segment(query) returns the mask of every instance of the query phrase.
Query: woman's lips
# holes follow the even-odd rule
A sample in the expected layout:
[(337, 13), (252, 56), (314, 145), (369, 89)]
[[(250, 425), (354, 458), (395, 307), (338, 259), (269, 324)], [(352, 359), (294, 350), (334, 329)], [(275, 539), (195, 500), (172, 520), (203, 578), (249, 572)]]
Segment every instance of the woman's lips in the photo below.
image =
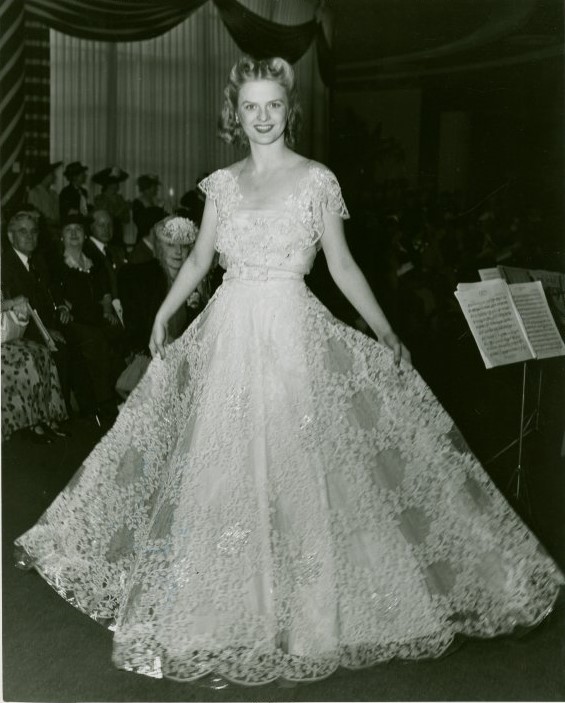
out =
[(255, 125), (256, 132), (257, 131), (261, 133), (266, 133), (272, 130), (273, 126), (274, 125)]

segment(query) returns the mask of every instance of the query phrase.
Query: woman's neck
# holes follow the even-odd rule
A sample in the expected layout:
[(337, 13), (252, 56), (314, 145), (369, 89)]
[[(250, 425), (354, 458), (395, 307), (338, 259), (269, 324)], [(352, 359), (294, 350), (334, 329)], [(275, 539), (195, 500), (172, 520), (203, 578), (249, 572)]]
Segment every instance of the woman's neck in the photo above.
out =
[(291, 158), (296, 154), (286, 146), (283, 139), (272, 144), (266, 145), (250, 144), (250, 153), (247, 159), (247, 167), (253, 174), (267, 174), (276, 170), (282, 166)]
[(66, 246), (64, 250), (64, 255), (69, 257), (78, 262), (81, 260), (82, 254), (82, 247), (72, 246)]

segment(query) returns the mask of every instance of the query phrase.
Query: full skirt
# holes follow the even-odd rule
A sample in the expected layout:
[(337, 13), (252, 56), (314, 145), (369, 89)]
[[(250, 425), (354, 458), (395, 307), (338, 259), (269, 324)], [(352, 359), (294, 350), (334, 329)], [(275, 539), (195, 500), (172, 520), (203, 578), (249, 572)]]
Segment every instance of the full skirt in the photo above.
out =
[(190, 681), (214, 672), (240, 684), (261, 684), (280, 678), (301, 682), (326, 677), (339, 667), (358, 668), (395, 658), (436, 657), (447, 649), (457, 634), (487, 637), (539, 622), (551, 609), (563, 579), (555, 565), (488, 478), (452, 421), (415, 370), (395, 366), (388, 348), (336, 320), (299, 280), (245, 281), (227, 280), (185, 334), (166, 349), (166, 359), (154, 359), (115, 423), (37, 524), (17, 541), (35, 567), (60, 594), (85, 613), (115, 629), (113, 659), (118, 667), (145, 674)]

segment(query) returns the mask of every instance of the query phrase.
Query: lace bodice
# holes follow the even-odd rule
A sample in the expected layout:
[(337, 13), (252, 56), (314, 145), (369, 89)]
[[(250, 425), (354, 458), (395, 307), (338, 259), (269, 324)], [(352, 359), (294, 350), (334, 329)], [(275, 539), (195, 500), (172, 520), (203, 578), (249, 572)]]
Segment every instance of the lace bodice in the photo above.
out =
[(310, 271), (324, 231), (323, 210), (344, 218), (349, 217), (337, 179), (329, 169), (316, 164), (310, 166), (306, 175), (297, 181), (291, 193), (280, 198), (280, 204), (277, 208), (262, 209), (246, 208), (237, 178), (232, 172), (226, 169), (219, 169), (201, 182), (200, 187), (205, 194), (215, 202), (218, 218), (216, 249), (221, 255), (229, 274), (266, 279), (277, 274), (304, 275)]

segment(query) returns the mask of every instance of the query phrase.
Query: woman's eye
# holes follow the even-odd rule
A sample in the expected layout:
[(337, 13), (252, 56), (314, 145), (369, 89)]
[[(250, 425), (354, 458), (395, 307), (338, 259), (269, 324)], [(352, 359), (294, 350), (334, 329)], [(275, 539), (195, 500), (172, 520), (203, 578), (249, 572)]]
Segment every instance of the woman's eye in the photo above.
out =
[(248, 103), (244, 107), (245, 110), (250, 111), (254, 109), (256, 105)]
[(277, 109), (282, 106), (280, 101), (274, 101), (272, 102), (271, 103), (271, 107)]

